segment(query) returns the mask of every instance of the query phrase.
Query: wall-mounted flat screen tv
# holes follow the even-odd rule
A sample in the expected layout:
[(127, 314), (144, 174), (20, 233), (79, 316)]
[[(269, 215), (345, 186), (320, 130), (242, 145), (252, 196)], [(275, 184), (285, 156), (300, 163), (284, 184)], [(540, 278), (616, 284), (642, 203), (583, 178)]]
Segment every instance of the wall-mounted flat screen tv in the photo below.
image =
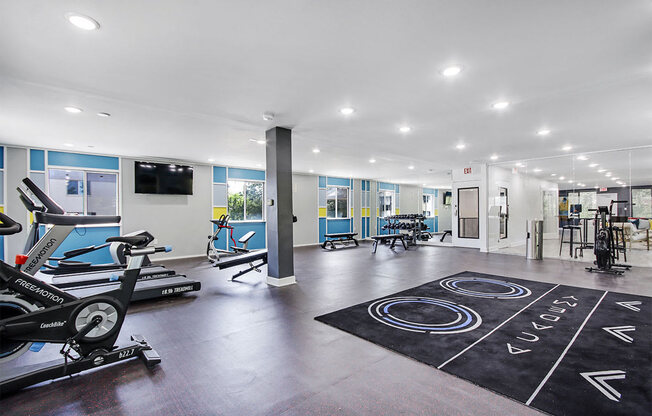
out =
[(443, 194), (443, 204), (446, 205), (451, 205), (452, 196), (452, 192), (450, 191), (445, 191)]
[(193, 195), (193, 167), (175, 164), (169, 164), (135, 161), (135, 192), (145, 194), (162, 194)]

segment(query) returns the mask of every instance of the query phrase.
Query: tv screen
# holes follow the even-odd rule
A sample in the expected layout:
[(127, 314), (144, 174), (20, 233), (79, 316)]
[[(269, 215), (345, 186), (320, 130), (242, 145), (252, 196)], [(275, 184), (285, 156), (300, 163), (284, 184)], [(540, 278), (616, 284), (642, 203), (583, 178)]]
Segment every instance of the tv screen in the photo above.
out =
[(452, 192), (450, 191), (445, 191), (443, 194), (443, 204), (446, 205), (450, 205), (451, 203), (452, 196)]
[(135, 192), (146, 194), (166, 194), (189, 195), (193, 195), (193, 167), (174, 164), (167, 164), (135, 161)]

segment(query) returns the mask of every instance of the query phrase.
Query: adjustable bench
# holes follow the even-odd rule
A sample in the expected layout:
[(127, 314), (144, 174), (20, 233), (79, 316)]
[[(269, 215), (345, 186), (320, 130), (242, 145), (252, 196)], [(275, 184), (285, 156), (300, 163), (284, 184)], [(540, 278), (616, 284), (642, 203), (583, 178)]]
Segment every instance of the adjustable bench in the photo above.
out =
[(238, 241), (238, 243), (242, 244), (242, 247), (238, 247), (235, 245), (231, 246), (232, 250), (238, 253), (247, 253), (251, 251), (247, 248), (249, 240), (257, 233), (254, 231), (249, 231), (241, 237)]
[[(259, 250), (255, 251), (252, 251), (239, 255), (226, 258), (215, 265), (219, 270), (228, 268), (245, 264), (249, 264), (249, 268), (240, 271), (232, 276), (231, 281), (251, 271), (261, 272), (260, 267), (267, 264), (267, 250)], [(257, 264), (253, 263), (257, 261), (261, 262)]]
[(377, 247), (379, 242), (385, 242), (391, 240), (390, 248), (394, 248), (397, 240), (400, 240), (405, 250), (407, 250), (407, 246), (405, 242), (404, 235), (400, 233), (395, 234), (380, 235), (372, 236), (370, 238), (374, 240), (373, 245), (373, 249), (372, 253), (376, 253)]
[(325, 249), (329, 243), (333, 250), (336, 249), (335, 243), (339, 243), (344, 244), (351, 241), (357, 246), (359, 246), (358, 241), (354, 238), (358, 233), (349, 232), (351, 233), (327, 233), (323, 236), (327, 239), (322, 243), (321, 247)]

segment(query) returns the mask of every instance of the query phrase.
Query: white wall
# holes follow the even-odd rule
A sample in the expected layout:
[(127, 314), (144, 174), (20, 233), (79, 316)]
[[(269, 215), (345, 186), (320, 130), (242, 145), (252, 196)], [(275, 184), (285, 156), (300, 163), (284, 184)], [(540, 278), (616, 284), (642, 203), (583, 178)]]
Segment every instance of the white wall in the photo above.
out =
[(438, 188), (438, 194), (437, 201), (435, 207), (438, 213), (438, 231), (448, 230), (452, 230), (452, 204), (446, 205), (443, 204), (443, 196), (444, 192), (450, 192), (452, 189), (444, 189)]
[[(518, 172), (514, 173), (510, 170), (491, 165), (488, 169), (487, 193), (488, 219), (488, 247), (490, 251), (501, 247), (521, 245), (525, 243), (526, 235), (526, 221), (530, 219), (544, 219), (543, 204), (543, 194), (545, 190), (557, 192), (557, 184)], [(506, 187), (508, 191), (508, 205), (509, 209), (508, 228), (508, 237), (504, 239), (499, 239), (500, 218), (494, 214), (498, 211), (494, 207), (498, 205), (499, 187)]]
[(422, 212), (422, 207), (420, 202), (421, 188), (417, 186), (407, 185), (400, 185), (400, 190), (399, 194), (400, 202), (400, 214), (413, 214)]
[(24, 254), (23, 252), (29, 228), (29, 216), (27, 210), (20, 200), (16, 188), (19, 186), (26, 189), (21, 180), (27, 176), (27, 149), (21, 148), (5, 147), (6, 157), (5, 176), (6, 174), (6, 190), (5, 213), (23, 226), (21, 233), (3, 237), (6, 248), (6, 258), (10, 264), (17, 254)]
[[(157, 240), (157, 245), (173, 245), (173, 252), (166, 255), (157, 255), (162, 259), (205, 254), (206, 246), (212, 226), (209, 220), (212, 216), (211, 188), (212, 184), (212, 171), (210, 166), (204, 165), (194, 165), (193, 184), (193, 195), (172, 195), (138, 194), (134, 192), (134, 159), (123, 158), (121, 175), (122, 191), (122, 232), (127, 233), (143, 229), (149, 231)], [(165, 161), (170, 164), (175, 161)]]
[(318, 231), (319, 226), (318, 221), (318, 176), (314, 175), (309, 175), (293, 174), (293, 212), (298, 220), (294, 225), (293, 231), (294, 245), (317, 244), (319, 240)]

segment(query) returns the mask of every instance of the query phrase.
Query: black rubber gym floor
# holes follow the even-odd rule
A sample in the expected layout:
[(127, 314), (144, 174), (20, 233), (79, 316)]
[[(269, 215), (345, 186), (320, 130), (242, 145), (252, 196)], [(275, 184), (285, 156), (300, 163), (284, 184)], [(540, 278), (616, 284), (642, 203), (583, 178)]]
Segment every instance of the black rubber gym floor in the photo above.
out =
[(649, 415), (652, 408), (652, 334), (650, 322), (652, 298), (640, 296), (470, 272), (464, 272), (315, 318), (320, 321), (546, 412), (556, 415), (602, 414), (619, 415)]

